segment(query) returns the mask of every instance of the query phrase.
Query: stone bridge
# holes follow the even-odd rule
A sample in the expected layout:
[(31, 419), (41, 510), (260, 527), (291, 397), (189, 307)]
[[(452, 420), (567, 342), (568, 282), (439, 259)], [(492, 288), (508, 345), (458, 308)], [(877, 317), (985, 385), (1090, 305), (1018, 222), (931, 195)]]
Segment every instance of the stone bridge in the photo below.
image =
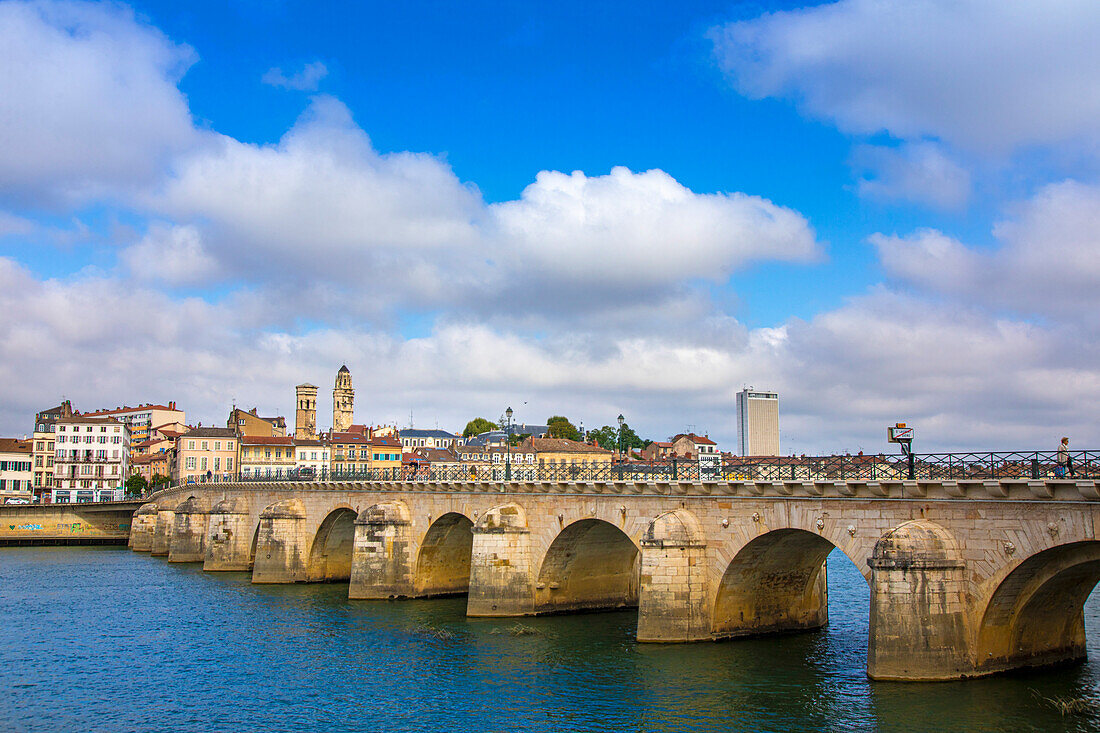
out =
[(187, 486), (159, 492), (133, 515), (130, 545), (173, 562), (201, 562), (207, 571), (251, 571), (253, 583), (348, 582), (351, 599), (395, 599), (467, 594), (469, 616), (517, 616), (637, 607), (639, 642), (689, 642), (823, 628), (828, 622), (826, 556), (836, 547), (854, 563), (871, 587), (867, 675), (877, 679), (943, 680), (1079, 660), (1086, 656), (1082, 605), (1100, 577), (1100, 493), (1092, 481), (1020, 480), (987, 481), (733, 482), (419, 483), (240, 483)]

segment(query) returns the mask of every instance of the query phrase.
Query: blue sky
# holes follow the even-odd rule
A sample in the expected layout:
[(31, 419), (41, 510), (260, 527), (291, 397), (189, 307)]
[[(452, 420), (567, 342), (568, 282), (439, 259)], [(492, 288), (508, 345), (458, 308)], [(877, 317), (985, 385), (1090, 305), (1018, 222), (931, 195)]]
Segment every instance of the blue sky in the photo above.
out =
[(560, 411), (598, 426), (625, 410), (644, 434), (660, 438), (691, 425), (734, 444), (733, 391), (749, 383), (782, 391), (785, 452), (881, 448), (882, 423), (904, 418), (925, 428), (929, 447), (1043, 447), (1061, 431), (1100, 441), (1089, 407), (1100, 393), (1091, 340), (1096, 293), (1096, 187), (1100, 66), (1089, 36), (1100, 16), (1090, 3), (1019, 3), (843, 0), (833, 3), (552, 3), (48, 3), (0, 2), (0, 36), (12, 49), (0, 91), (0, 129), (10, 143), (0, 157), (0, 262), (11, 307), (1, 376), (22, 388), (0, 399), (0, 432), (19, 434), (33, 412), (67, 394), (89, 410), (115, 403), (177, 399), (195, 420), (219, 421), (232, 398), (288, 413), (296, 381), (323, 384), (345, 360), (360, 382), (361, 420), (405, 423), (409, 411), (453, 428), (478, 413), (495, 418), (507, 402), (531, 404), (530, 422)]

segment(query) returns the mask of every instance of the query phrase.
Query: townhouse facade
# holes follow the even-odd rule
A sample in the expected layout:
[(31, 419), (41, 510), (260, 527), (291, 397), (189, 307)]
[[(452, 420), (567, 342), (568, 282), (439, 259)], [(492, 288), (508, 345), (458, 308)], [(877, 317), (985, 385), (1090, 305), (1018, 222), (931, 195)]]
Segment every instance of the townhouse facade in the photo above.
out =
[(56, 407), (36, 413), (33, 435), (33, 488), (34, 498), (39, 501), (48, 497), (54, 481), (54, 471), (56, 428), (57, 423), (61, 418), (72, 417), (73, 411), (70, 401), (66, 400)]
[(197, 427), (176, 438), (171, 470), (174, 484), (200, 483), (210, 481), (225, 481), (236, 478), (239, 460), (238, 456), (240, 439), (232, 428)]
[(130, 433), (128, 424), (112, 416), (94, 416), (75, 415), (58, 419), (56, 426), (54, 481), (50, 491), (51, 501), (61, 503), (95, 501), (121, 501), (124, 497), (124, 482), (129, 473), (130, 447)]
[(134, 407), (125, 406), (112, 409), (106, 409), (86, 414), (87, 417), (112, 417), (129, 426), (132, 443), (139, 443), (149, 439), (155, 427), (176, 423), (185, 424), (186, 420), (185, 412), (178, 409), (174, 401), (170, 401), (167, 405), (162, 404), (144, 403)]
[(403, 450), (410, 451), (418, 448), (441, 449), (446, 449), (455, 445), (459, 437), (446, 431), (436, 429), (432, 430), (407, 428), (399, 431), (400, 440)]
[(296, 467), (296, 453), (293, 438), (285, 436), (252, 436), (246, 435), (240, 437), (240, 474), (242, 478), (281, 478), (293, 475)]
[(9, 500), (28, 501), (32, 498), (34, 477), (33, 466), (33, 441), (29, 439), (7, 438), (0, 438), (0, 503)]
[(330, 469), (331, 453), (329, 445), (323, 441), (310, 438), (300, 438), (294, 437), (293, 443), (295, 454), (295, 469), (299, 477), (305, 478), (314, 477), (321, 477), (327, 475)]

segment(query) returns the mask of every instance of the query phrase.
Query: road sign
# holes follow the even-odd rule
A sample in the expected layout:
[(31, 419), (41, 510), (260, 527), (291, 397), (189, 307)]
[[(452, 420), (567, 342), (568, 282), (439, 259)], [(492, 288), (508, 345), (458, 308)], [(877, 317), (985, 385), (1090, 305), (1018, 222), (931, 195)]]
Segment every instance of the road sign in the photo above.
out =
[(903, 425), (888, 428), (888, 441), (895, 443), (908, 443), (913, 441), (914, 437), (914, 429)]

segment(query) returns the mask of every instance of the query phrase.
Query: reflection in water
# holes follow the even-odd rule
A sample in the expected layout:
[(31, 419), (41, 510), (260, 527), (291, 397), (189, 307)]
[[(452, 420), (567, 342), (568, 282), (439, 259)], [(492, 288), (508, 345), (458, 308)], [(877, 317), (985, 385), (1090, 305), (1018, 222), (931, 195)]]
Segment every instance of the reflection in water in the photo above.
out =
[(127, 551), (97, 548), (7, 549), (0, 553), (0, 613), (7, 623), (0, 642), (0, 720), (13, 730), (129, 730), (294, 729), (418, 731), (674, 731), (899, 730), (1096, 730), (1100, 716), (1091, 712), (1064, 716), (1046, 698), (1086, 698), (1100, 711), (1100, 596), (1087, 603), (1091, 662), (1073, 667), (956, 683), (920, 684), (874, 683), (865, 678), (868, 588), (851, 561), (835, 552), (829, 557), (830, 625), (826, 631), (780, 637), (679, 645), (641, 645), (634, 643), (635, 612), (511, 619), (465, 619), (465, 598), (399, 602), (348, 602), (346, 584), (253, 586), (246, 574), (205, 574), (195, 565), (175, 565)]

